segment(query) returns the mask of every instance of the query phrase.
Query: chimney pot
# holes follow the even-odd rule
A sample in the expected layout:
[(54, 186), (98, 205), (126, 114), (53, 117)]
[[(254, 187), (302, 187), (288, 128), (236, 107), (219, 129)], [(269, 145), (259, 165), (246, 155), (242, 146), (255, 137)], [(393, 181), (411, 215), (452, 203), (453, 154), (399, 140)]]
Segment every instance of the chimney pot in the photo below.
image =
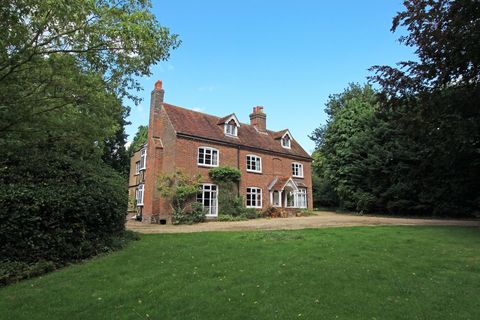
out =
[(156, 82), (154, 88), (156, 90), (162, 90), (162, 82), (163, 81), (159, 80), (157, 81)]
[(253, 107), (253, 111), (250, 115), (250, 123), (257, 128), (257, 130), (262, 132), (266, 132), (266, 115), (263, 111), (264, 108), (261, 106), (255, 106), (257, 107)]

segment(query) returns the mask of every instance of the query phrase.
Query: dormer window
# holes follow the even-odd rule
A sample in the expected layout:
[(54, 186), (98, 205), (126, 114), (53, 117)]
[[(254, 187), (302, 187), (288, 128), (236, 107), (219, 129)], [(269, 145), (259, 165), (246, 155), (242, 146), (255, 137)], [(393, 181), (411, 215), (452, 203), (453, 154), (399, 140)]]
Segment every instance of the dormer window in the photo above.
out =
[(289, 137), (288, 136), (284, 136), (286, 137), (282, 138), (282, 146), (285, 148), (291, 148), (291, 142)]
[(219, 119), (218, 124), (220, 125), (224, 125), (224, 133), (226, 136), (233, 137), (237, 137), (238, 135), (238, 128), (240, 127), (240, 123), (237, 118), (235, 114), (230, 115), (223, 118)]
[(291, 137), (288, 131), (282, 136), (281, 141), (282, 147), (287, 149), (291, 149)]
[(229, 122), (231, 123), (226, 123), (225, 126), (225, 134), (231, 136), (238, 136), (238, 128), (234, 121), (233, 120)]

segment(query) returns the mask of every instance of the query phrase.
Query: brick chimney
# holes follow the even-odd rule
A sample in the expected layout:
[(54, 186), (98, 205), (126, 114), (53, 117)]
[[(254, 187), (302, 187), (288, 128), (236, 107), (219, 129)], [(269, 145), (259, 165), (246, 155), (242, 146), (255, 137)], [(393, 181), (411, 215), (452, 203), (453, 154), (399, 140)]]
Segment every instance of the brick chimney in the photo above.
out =
[(266, 127), (266, 115), (263, 111), (264, 108), (261, 106), (257, 106), (253, 108), (253, 111), (251, 115), (250, 113), (250, 123), (257, 128), (258, 131), (262, 132), (266, 132), (267, 128)]
[(142, 222), (147, 223), (158, 223), (160, 218), (160, 196), (156, 185), (161, 166), (162, 156), (161, 157), (162, 147), (160, 138), (161, 128), (161, 111), (164, 100), (164, 95), (165, 93), (162, 86), (162, 81), (155, 82), (154, 89), (151, 94), (150, 109), (148, 132), (147, 148), (146, 169), (144, 192), (144, 204), (142, 214)]

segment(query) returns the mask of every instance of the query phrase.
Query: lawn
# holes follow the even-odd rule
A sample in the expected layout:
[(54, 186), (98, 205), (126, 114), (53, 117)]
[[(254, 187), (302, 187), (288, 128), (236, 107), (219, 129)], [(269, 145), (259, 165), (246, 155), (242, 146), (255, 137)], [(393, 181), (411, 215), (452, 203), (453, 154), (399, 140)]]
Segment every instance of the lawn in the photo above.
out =
[(146, 235), (122, 251), (61, 270), (45, 276), (0, 289), (0, 319), (263, 319), (480, 319), (480, 232), (479, 228), (453, 227), (355, 227), (345, 228), (288, 231)]

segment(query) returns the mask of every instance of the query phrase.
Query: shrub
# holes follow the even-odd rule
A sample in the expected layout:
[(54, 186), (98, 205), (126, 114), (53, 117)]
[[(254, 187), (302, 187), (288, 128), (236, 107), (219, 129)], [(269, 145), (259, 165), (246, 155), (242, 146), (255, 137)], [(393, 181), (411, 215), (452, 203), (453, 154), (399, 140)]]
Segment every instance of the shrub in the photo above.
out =
[(204, 222), (206, 219), (206, 211), (203, 207), (201, 203), (194, 202), (190, 204), (190, 208), (186, 208), (182, 209), (178, 208), (173, 208), (173, 223), (178, 225), (179, 224), (191, 224)]
[(109, 249), (111, 239), (124, 233), (127, 203), (126, 181), (114, 170), (100, 162), (79, 161), (70, 157), (33, 152), (17, 157), (14, 162), (4, 161), (0, 169), (0, 243), (0, 261), (17, 261), (32, 263), (45, 260), (59, 264), (86, 258)]
[(4, 286), (11, 283), (14, 283), (23, 279), (26, 279), (41, 275), (45, 273), (50, 272), (56, 269), (56, 263), (49, 261), (41, 261), (34, 263), (29, 263), (18, 261), (0, 261), (0, 286)]
[(229, 215), (219, 214), (217, 218), (217, 221), (223, 222), (238, 221), (243, 221), (248, 220), (248, 218), (241, 216), (233, 216)]
[(298, 217), (305, 217), (317, 215), (316, 214), (313, 210), (305, 209), (301, 209), (303, 210), (298, 211), (296, 215)]
[(260, 217), (262, 215), (258, 213), (256, 209), (250, 208), (244, 208), (241, 213), (240, 216), (244, 217), (247, 219), (255, 219)]
[(197, 175), (191, 177), (179, 170), (172, 174), (159, 177), (159, 184), (158, 189), (161, 195), (172, 200), (172, 204), (171, 206), (173, 213), (172, 215), (174, 224), (191, 224), (205, 221), (206, 217), (205, 218), (206, 213), (201, 204), (195, 202), (195, 197), (199, 191), (201, 176)]

